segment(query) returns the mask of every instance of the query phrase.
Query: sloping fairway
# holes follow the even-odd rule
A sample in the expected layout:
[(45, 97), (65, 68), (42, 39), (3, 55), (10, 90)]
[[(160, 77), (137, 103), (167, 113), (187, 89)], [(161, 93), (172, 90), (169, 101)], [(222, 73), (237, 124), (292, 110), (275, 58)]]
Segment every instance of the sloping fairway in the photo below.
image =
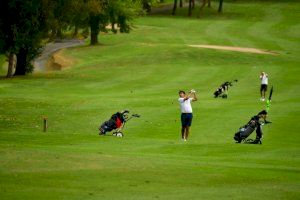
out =
[[(62, 71), (33, 74), (26, 77), (0, 80), (0, 199), (119, 199), (300, 199), (300, 138), (299, 134), (300, 94), (299, 74), (300, 58), (300, 4), (296, 1), (273, 1), (247, 1), (225, 2), (224, 14), (220, 15), (216, 14), (216, 2), (211, 10), (207, 8), (201, 19), (185, 17), (186, 9), (179, 10), (177, 18), (166, 15), (156, 15), (139, 18), (135, 23), (136, 27), (130, 34), (108, 34), (99, 36), (102, 44), (95, 47), (81, 47), (64, 50), (64, 56), (75, 60), (76, 65)], [(264, 136), (262, 145), (235, 144), (232, 139), (235, 132), (255, 114), (265, 107), (265, 103), (259, 101), (259, 74), (262, 69), (270, 75), (270, 85), (275, 86), (269, 118), (273, 123), (263, 127)], [(179, 106), (177, 101), (179, 88), (187, 90), (193, 88), (197, 89), (199, 101), (193, 104), (194, 119), (189, 140), (186, 144), (180, 140)], [(110, 136), (102, 137), (98, 136), (98, 125), (109, 118), (114, 112), (125, 109), (141, 114), (142, 118), (129, 121), (124, 131), (125, 137), (121, 139)], [(202, 44), (257, 48), (277, 52), (281, 55), (265, 55), (188, 47)], [(230, 81), (234, 79), (240, 80), (229, 90), (229, 99), (213, 99), (212, 92), (224, 81)], [(42, 118), (45, 114), (49, 119), (49, 129), (47, 133), (42, 133)]]

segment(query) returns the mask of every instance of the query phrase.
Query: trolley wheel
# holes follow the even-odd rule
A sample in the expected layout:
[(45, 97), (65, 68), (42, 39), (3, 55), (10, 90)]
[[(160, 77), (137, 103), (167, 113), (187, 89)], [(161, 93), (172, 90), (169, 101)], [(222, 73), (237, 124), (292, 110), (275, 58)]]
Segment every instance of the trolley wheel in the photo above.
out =
[(121, 137), (122, 138), (124, 136), (122, 132), (118, 132), (114, 135), (117, 137)]

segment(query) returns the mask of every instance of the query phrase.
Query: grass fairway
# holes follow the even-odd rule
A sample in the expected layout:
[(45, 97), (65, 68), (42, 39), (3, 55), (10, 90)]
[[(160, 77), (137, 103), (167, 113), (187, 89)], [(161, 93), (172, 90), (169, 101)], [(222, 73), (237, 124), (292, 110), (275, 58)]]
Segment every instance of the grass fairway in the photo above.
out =
[[(64, 50), (64, 55), (75, 60), (76, 65), (59, 72), (50, 72), (30, 75), (26, 77), (0, 80), (0, 199), (110, 199), (255, 199), (300, 199), (300, 138), (299, 134), (300, 94), (299, 74), (300, 58), (300, 4), (296, 1), (277, 1), (247, 1), (225, 2), (224, 14), (217, 15), (215, 10), (218, 4), (213, 4), (214, 10), (205, 9), (205, 14), (200, 19), (184, 17), (186, 10), (179, 10), (176, 18), (166, 15), (141, 17), (135, 22), (136, 28), (129, 34), (108, 34), (100, 36), (101, 45), (94, 47), (81, 47)], [(234, 144), (232, 137), (239, 127), (248, 121), (250, 117), (265, 107), (265, 103), (259, 101), (259, 82), (258, 75), (262, 69), (270, 75), (270, 85), (274, 85), (274, 93), (269, 118), (273, 123), (263, 127), (264, 134), (263, 145), (252, 145)], [(193, 104), (194, 118), (189, 141), (185, 144), (179, 139), (180, 131), (178, 96), (178, 90), (195, 88), (198, 92), (199, 101)], [(125, 108), (142, 115), (141, 119), (134, 119), (126, 125), (124, 138), (108, 137), (99, 137), (97, 129), (99, 124), (109, 118), (111, 114)], [(195, 48), (186, 45), (203, 44), (249, 47), (271, 50), (280, 53), (278, 56)], [(224, 81), (236, 79), (240, 81), (231, 88), (227, 100), (212, 98), (212, 92)], [(47, 133), (42, 133), (42, 117), (45, 115), (49, 117), (49, 129)]]

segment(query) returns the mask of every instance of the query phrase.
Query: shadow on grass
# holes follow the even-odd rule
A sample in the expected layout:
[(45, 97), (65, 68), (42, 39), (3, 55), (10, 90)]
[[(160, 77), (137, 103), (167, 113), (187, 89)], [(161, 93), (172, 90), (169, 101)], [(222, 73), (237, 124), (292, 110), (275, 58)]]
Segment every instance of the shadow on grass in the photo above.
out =
[(10, 78), (6, 78), (6, 76), (0, 76), (0, 81), (10, 81), (27, 80), (37, 80), (41, 79), (42, 80), (46, 79), (50, 80), (59, 79), (66, 79), (75, 77), (75, 75), (64, 73), (59, 73), (59, 71), (54, 71), (56, 72), (41, 72), (37, 73), (29, 74), (22, 76), (14, 76)]
[(3, 80), (8, 80), (12, 78), (7, 78), (6, 76), (2, 75), (0, 77), (0, 81)]

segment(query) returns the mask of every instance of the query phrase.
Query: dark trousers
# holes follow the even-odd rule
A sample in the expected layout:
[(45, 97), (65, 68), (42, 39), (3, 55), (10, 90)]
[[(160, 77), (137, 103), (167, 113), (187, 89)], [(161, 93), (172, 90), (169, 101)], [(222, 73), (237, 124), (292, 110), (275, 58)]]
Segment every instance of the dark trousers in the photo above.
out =
[(262, 133), (263, 135), (261, 125), (258, 125), (256, 129), (256, 139), (261, 139), (262, 137)]

